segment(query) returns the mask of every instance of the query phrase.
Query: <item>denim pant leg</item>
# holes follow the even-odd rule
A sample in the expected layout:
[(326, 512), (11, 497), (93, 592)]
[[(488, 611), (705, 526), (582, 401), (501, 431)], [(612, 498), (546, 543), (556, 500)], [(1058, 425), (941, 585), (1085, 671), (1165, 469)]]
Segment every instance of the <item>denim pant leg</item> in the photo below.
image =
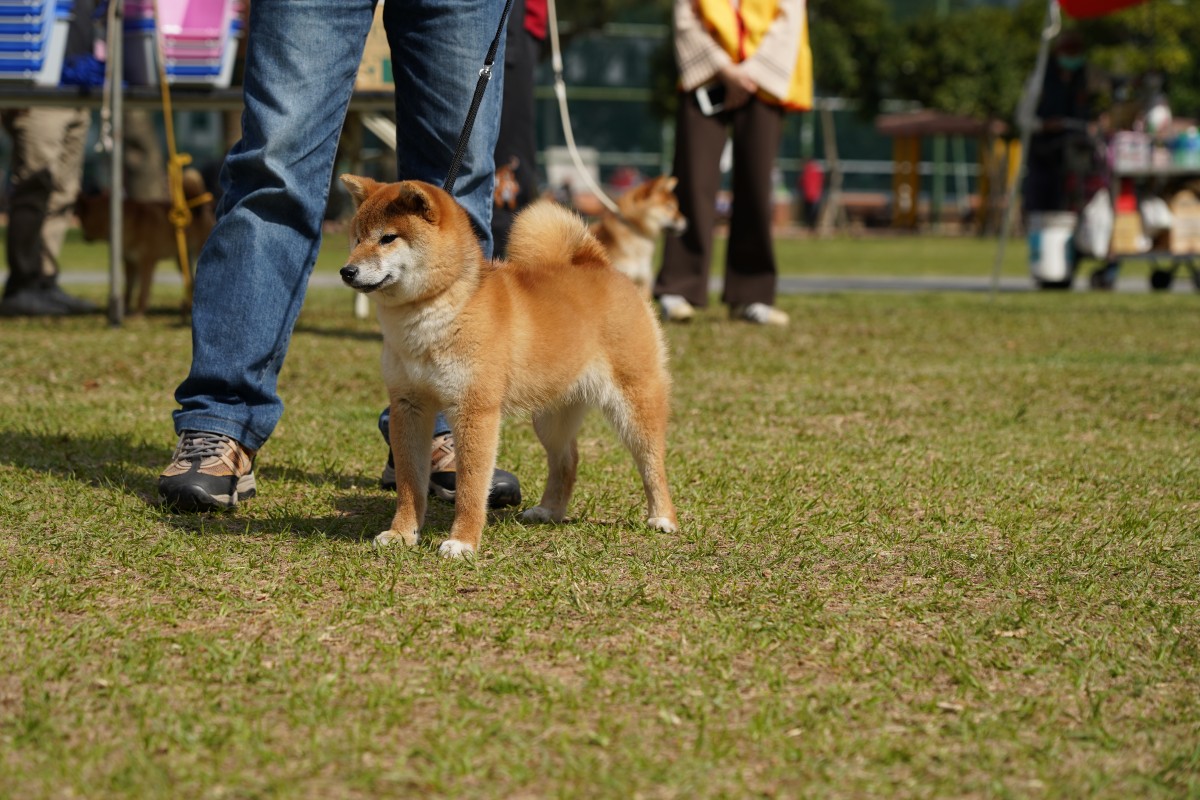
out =
[[(422, 180), (440, 187), (447, 176), (473, 97), (480, 70), (497, 31), (505, 0), (386, 0), (383, 17), (392, 52), (396, 92), (398, 178)], [(494, 149), (498, 137), (502, 94), (505, 36), (501, 36), (490, 83), (484, 94), (454, 188), (454, 195), (470, 216), (487, 257), (492, 253), (491, 220), (494, 184)]]
[[(398, 179), (419, 179), (440, 187), (446, 179), (474, 94), (478, 76), (498, 27), (505, 0), (388, 0), (384, 6), (384, 22), (391, 47), (396, 88), (397, 150)], [(498, 138), (502, 92), (505, 36), (501, 36), (491, 79), (483, 97), (454, 188), (454, 195), (472, 219), (486, 257), (492, 254), (491, 216), (493, 205), (495, 144)], [(434, 436), (450, 431), (443, 413), (437, 414)]]
[(197, 262), (193, 312), (193, 355), (190, 373), (175, 393), (181, 408), (174, 413), (176, 432), (191, 429), (225, 433), (253, 450), (262, 446), (278, 422), (284, 407), (276, 392), (277, 380), (320, 246), (322, 223), (338, 141), (367, 35), (373, 19), (374, 0), (255, 0), (251, 5), (248, 33), (242, 138), (232, 149), (220, 174), (224, 194), (217, 209), (218, 221)]

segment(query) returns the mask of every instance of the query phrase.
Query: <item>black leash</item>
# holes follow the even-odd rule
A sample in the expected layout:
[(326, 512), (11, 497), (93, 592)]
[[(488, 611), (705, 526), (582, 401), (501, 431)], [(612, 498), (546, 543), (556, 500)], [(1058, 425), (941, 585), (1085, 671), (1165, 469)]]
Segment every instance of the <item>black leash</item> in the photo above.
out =
[(456, 150), (451, 166), (442, 188), (452, 195), (454, 186), (483, 96), (492, 74), (492, 69), (501, 38), (504, 33), (505, 25), (513, 0), (507, 0), (500, 21), (498, 29), (486, 57), (484, 65), (480, 72), (473, 98)]

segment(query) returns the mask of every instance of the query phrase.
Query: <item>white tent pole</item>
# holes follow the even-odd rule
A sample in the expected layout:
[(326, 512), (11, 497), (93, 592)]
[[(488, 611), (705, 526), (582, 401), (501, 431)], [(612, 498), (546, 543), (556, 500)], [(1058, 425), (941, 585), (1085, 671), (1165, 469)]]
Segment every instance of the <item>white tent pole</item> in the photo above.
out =
[(1061, 30), (1061, 17), (1058, 0), (1049, 0), (1034, 72), (1026, 86), (1017, 108), (1016, 121), (1019, 131), (1020, 146), (1017, 169), (1007, 190), (1003, 222), (992, 271), (991, 294), (993, 299), (998, 291), (1006, 245), (1011, 233), (1017, 192), (1022, 184), (1030, 138), (1037, 121), (1036, 112), (1049, 60), (1050, 44)]

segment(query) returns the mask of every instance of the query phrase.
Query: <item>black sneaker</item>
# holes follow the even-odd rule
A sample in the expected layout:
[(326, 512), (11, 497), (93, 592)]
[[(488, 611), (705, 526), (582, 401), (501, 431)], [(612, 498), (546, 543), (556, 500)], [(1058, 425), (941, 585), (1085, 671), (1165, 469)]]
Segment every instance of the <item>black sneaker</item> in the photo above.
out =
[[(453, 434), (447, 433), (434, 437), (431, 454), (431, 469), (429, 493), (448, 502), (454, 502), (456, 494), (455, 452)], [(522, 499), (519, 482), (514, 474), (496, 468), (493, 473), (488, 499), (489, 508), (500, 509), (518, 506)], [(395, 491), (396, 485), (394, 458), (391, 450), (388, 426), (390, 412), (386, 409), (380, 415), (378, 425), (383, 438), (389, 445), (388, 460), (381, 474), (380, 487), (385, 490)]]
[(246, 449), (231, 437), (217, 433), (194, 431), (183, 431), (171, 463), (160, 476), (158, 487), (165, 504), (182, 511), (204, 511), (232, 509), (242, 500), (253, 497), (256, 493), (255, 479), (252, 470), (256, 451)]
[(65, 316), (71, 313), (66, 307), (57, 302), (44, 291), (33, 289), (25, 289), (14, 293), (0, 301), (0, 316), (7, 317), (50, 317)]

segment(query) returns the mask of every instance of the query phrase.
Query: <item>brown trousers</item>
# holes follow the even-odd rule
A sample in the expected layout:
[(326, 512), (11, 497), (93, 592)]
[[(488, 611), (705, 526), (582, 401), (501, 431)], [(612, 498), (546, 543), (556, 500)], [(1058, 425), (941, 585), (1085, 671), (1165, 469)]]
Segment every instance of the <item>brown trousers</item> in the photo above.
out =
[(714, 229), (717, 219), (716, 197), (721, 184), (720, 157), (729, 136), (733, 136), (732, 209), (722, 301), (731, 307), (757, 302), (773, 305), (777, 286), (777, 270), (771, 233), (772, 201), (771, 175), (781, 140), (783, 125), (783, 109), (754, 99), (741, 108), (709, 117), (702, 114), (692, 94), (680, 94), (673, 173), (678, 179), (676, 192), (689, 228), (681, 237), (668, 237), (654, 291), (656, 298), (665, 294), (681, 295), (695, 307), (707, 307)]
[(5, 288), (5, 298), (25, 289), (45, 289), (55, 286), (59, 269), (58, 260), (68, 228), (73, 222), (75, 201), (80, 187), (85, 143), (90, 120), (90, 112), (82, 109), (35, 107), (4, 112), (0, 117), (12, 140), (11, 184), (6, 254), (10, 273)]

